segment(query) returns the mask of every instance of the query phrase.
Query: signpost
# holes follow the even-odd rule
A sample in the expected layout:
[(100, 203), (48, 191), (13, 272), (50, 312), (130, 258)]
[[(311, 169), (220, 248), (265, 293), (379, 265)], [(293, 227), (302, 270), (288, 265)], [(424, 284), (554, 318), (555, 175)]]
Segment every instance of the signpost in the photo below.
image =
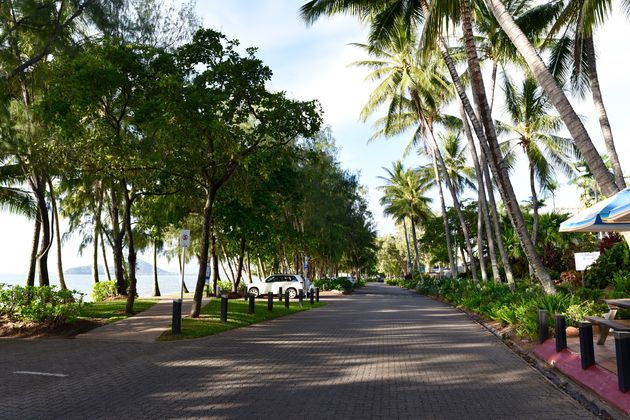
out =
[(575, 261), (576, 271), (584, 271), (598, 259), (600, 255), (600, 252), (585, 252), (581, 253), (574, 253)]
[(184, 282), (185, 254), (186, 248), (190, 246), (190, 230), (181, 230), (180, 235), (180, 245), (182, 249), (182, 265), (181, 278), (180, 295), (180, 299), (173, 300), (172, 327), (172, 334), (176, 335), (181, 333), (181, 319), (183, 298)]

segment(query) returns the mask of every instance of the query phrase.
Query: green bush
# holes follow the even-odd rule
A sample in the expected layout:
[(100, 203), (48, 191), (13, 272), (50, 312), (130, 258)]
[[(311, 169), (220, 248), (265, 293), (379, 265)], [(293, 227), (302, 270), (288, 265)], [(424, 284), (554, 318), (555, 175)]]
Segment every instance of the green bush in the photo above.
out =
[(597, 261), (588, 268), (584, 274), (584, 285), (589, 288), (600, 289), (606, 288), (612, 280), (615, 273), (622, 271), (630, 276), (630, 272), (625, 268), (630, 266), (630, 251), (625, 241), (616, 244), (609, 249), (602, 252)]
[(231, 292), (232, 288), (232, 283), (229, 281), (218, 281), (217, 285), (220, 292), (221, 293), (227, 293)]
[(97, 283), (94, 283), (90, 297), (93, 302), (100, 302), (112, 297), (117, 296), (117, 286), (116, 281), (112, 280), (107, 281), (101, 281)]
[(573, 304), (568, 306), (564, 312), (567, 326), (578, 327), (579, 322), (584, 320), (588, 316), (597, 315), (601, 308), (594, 302), (584, 302)]
[(313, 282), (316, 287), (323, 291), (330, 290), (336, 290), (341, 291), (348, 292), (352, 291), (355, 286), (347, 277), (340, 277), (338, 278), (326, 278), (318, 279)]
[(75, 291), (63, 290), (56, 290), (56, 286), (28, 287), (15, 286), (9, 287), (0, 283), (0, 315), (4, 316), (13, 321), (29, 321), (37, 323), (58, 324), (75, 322), (82, 304), (83, 294)]

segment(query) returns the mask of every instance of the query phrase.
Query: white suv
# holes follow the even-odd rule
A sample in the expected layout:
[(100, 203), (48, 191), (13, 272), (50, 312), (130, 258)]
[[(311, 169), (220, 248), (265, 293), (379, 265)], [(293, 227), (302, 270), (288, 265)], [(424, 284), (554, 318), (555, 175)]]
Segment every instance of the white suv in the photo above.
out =
[(295, 274), (275, 274), (268, 277), (263, 281), (257, 281), (247, 285), (247, 293), (257, 297), (261, 295), (272, 293), (275, 295), (279, 293), (279, 288), (282, 288), (283, 294), (288, 292), (290, 298), (295, 298), (298, 294), (300, 290), (304, 292), (307, 290), (311, 291), (313, 287), (312, 283), (304, 279), (301, 275)]

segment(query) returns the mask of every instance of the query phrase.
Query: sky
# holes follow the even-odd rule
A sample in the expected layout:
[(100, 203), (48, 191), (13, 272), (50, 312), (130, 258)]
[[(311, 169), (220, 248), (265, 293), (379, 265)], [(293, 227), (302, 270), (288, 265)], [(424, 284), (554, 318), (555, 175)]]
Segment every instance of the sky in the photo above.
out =
[[(197, 12), (205, 26), (221, 31), (230, 39), (238, 39), (242, 47), (258, 47), (258, 56), (273, 70), (271, 89), (285, 92), (292, 98), (303, 100), (317, 99), (321, 103), (325, 124), (331, 127), (339, 152), (338, 158), (343, 168), (360, 174), (361, 183), (367, 188), (370, 206), (379, 234), (392, 233), (395, 229), (393, 221), (384, 216), (378, 203), (380, 195), (378, 187), (384, 183), (379, 177), (384, 175), (383, 167), (391, 167), (391, 163), (401, 158), (409, 136), (386, 140), (380, 139), (367, 143), (374, 129), (372, 121), (362, 122), (358, 116), (375, 84), (365, 80), (365, 70), (351, 66), (353, 62), (367, 58), (359, 49), (348, 44), (366, 42), (367, 30), (355, 18), (344, 16), (324, 17), (308, 28), (298, 16), (298, 9), (307, 0), (197, 0)], [(630, 174), (630, 123), (628, 99), (630, 95), (630, 84), (628, 77), (630, 50), (629, 36), (630, 23), (618, 10), (614, 10), (613, 17), (594, 35), (597, 46), (600, 82), (624, 172)], [(0, 273), (22, 274), (27, 271), (33, 223), (25, 218), (0, 212)], [(571, 99), (599, 150), (604, 150), (595, 114), (590, 100), (578, 101)], [(63, 245), (65, 267), (71, 267), (90, 264), (89, 250), (82, 257), (77, 254), (79, 238), (72, 238)], [(575, 208), (579, 206), (576, 190), (563, 185), (556, 194), (556, 207)], [(521, 165), (516, 168), (513, 181), (517, 197), (521, 200), (528, 199), (529, 191), (525, 167)], [(418, 157), (410, 156), (403, 161), (412, 167), (421, 163)], [(168, 269), (174, 268), (174, 264), (163, 261), (157, 265)]]

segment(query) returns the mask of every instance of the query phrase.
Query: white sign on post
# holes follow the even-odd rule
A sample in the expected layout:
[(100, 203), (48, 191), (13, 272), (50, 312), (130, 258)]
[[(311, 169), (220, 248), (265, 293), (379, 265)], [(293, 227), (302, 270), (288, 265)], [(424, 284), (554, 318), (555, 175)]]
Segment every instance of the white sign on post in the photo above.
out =
[(181, 230), (180, 235), (180, 245), (183, 249), (190, 246), (190, 230)]
[(598, 259), (600, 255), (600, 252), (587, 252), (583, 253), (574, 253), (575, 261), (576, 271), (584, 271)]

